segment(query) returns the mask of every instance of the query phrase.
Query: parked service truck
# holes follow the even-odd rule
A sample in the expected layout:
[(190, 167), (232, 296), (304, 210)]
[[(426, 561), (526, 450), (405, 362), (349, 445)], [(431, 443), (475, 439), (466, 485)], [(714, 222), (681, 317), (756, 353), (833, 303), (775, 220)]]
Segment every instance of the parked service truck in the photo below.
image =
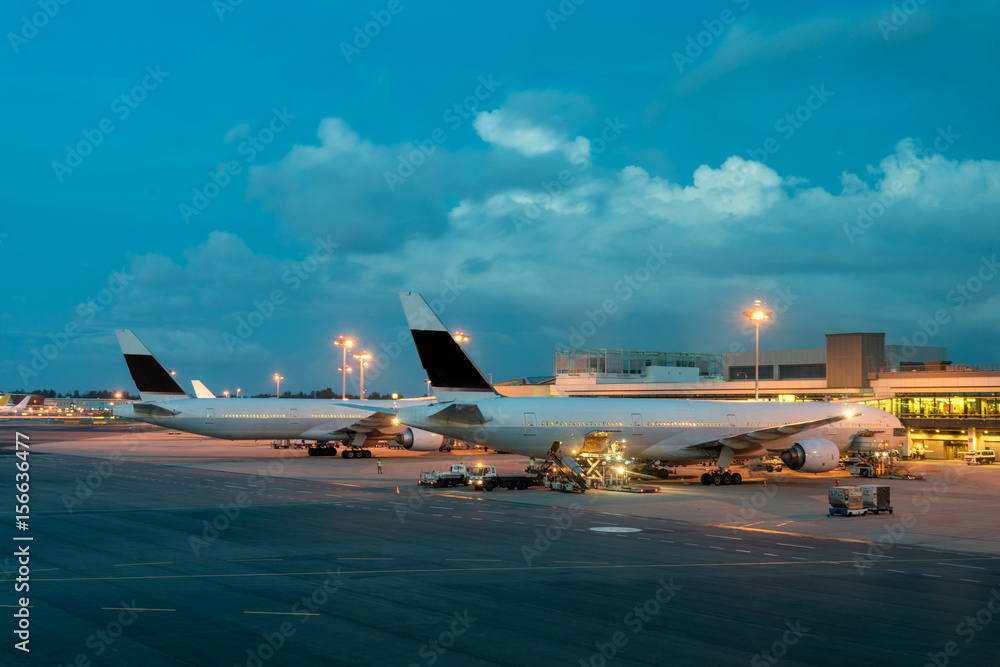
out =
[(475, 473), (468, 479), (468, 484), (477, 490), (491, 491), (495, 488), (501, 488), (522, 490), (540, 483), (540, 478), (538, 474), (524, 473), (497, 473), (495, 466), (484, 466), (475, 469)]
[(470, 477), (479, 469), (465, 464), (453, 464), (447, 472), (432, 471), (430, 472), (421, 472), (418, 481), (418, 485), (439, 488), (453, 486), (466, 486)]

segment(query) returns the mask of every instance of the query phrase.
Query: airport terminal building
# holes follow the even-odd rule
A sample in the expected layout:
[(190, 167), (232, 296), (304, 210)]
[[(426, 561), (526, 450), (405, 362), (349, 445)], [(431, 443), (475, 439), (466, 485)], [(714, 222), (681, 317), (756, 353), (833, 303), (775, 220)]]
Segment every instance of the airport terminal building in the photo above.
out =
[[(908, 456), (923, 451), (927, 459), (960, 459), (971, 443), (977, 448), (1000, 448), (1000, 364), (981, 365), (955, 364), (947, 360), (947, 348), (885, 345), (885, 333), (827, 334), (825, 348), (760, 351), (759, 399), (781, 401), (847, 400), (873, 404), (899, 417), (910, 433)], [(592, 349), (557, 351), (554, 356), (554, 377), (498, 383), (497, 390), (504, 395), (596, 396), (731, 400), (754, 400), (754, 350), (722, 354)]]

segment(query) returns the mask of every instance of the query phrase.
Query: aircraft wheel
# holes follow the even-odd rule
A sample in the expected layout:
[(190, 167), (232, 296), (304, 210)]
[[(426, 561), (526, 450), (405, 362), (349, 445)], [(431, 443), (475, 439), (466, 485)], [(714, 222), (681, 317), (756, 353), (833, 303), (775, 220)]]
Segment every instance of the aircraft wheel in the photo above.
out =
[(718, 486), (723, 484), (723, 479), (721, 473), (715, 473), (711, 475), (711, 482), (713, 486)]
[(310, 448), (308, 451), (308, 455), (311, 456), (317, 456), (317, 450), (315, 449)]
[(732, 482), (732, 474), (727, 471), (721, 474), (722, 480), (722, 485), (730, 485)]
[(742, 475), (739, 473), (733, 473), (732, 478), (732, 484), (737, 485), (743, 484), (742, 483)]
[(370, 450), (364, 450), (363, 453), (363, 457), (366, 458), (371, 458), (372, 456), (372, 454)]
[(701, 476), (701, 483), (704, 485), (710, 485), (712, 480), (711, 481), (711, 477), (712, 476), (707, 473), (703, 473)]

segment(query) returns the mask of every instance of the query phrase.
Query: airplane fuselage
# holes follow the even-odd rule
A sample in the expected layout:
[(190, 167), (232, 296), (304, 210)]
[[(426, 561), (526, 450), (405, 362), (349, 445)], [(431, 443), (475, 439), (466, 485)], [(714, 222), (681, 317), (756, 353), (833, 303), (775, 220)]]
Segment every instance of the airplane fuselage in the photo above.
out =
[[(114, 406), (113, 413), (118, 417), (159, 425), (190, 433), (224, 439), (301, 439), (324, 440), (347, 439), (333, 435), (339, 430), (346, 429), (372, 413), (363, 409), (342, 406), (325, 399), (229, 398), (199, 399), (195, 398), (174, 399)], [(141, 409), (145, 405), (152, 405), (177, 414), (159, 414)]]
[(498, 397), (461, 403), (477, 406), (486, 420), (485, 424), (445, 423), (433, 416), (442, 405), (399, 409), (399, 420), (407, 425), (508, 452), (543, 458), (557, 442), (563, 455), (579, 451), (587, 437), (608, 433), (611, 441), (621, 441), (627, 457), (648, 460), (692, 460), (713, 458), (697, 446), (719, 439), (772, 427), (827, 418), (852, 413), (850, 418), (772, 439), (764, 444), (737, 450), (737, 458), (752, 458), (784, 451), (803, 439), (821, 438), (833, 441), (841, 452), (845, 451), (859, 432), (874, 431), (892, 447), (899, 446), (905, 438), (901, 423), (893, 415), (872, 406), (822, 402), (785, 403), (614, 398), (542, 398)]

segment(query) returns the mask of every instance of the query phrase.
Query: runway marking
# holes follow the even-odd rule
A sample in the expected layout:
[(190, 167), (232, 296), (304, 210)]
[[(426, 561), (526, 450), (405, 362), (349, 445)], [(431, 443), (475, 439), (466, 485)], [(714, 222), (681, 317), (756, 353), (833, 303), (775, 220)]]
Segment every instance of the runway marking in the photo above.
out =
[(956, 567), (960, 567), (970, 569), (978, 569), (983, 570), (986, 568), (976, 566), (972, 566), (956, 564), (952, 563), (937, 563), (938, 565), (942, 565)]
[(506, 514), (506, 512), (502, 512), (485, 510), (478, 510), (478, 512), (482, 513), (486, 513), (501, 514), (501, 515)]
[(499, 559), (466, 559), (450, 558), (445, 561), (468, 562), (503, 562)]
[(106, 607), (102, 607), (101, 610), (119, 610), (142, 611), (153, 611), (172, 612), (176, 612), (176, 609), (154, 608), (124, 608)]
[(792, 556), (793, 559), (798, 560), (804, 561), (809, 559), (804, 557)]
[(428, 506), (429, 508), (447, 510), (453, 510), (454, 508), (455, 507), (437, 506)]
[(780, 527), (786, 525), (790, 523), (794, 523), (794, 521), (787, 521), (776, 525), (776, 527)]
[(778, 555), (777, 554), (773, 554), (765, 552), (764, 554), (765, 556), (769, 556), (778, 557)]
[(738, 540), (742, 541), (743, 538), (728, 536), (721, 536), (717, 535), (705, 534), (706, 537), (710, 537), (714, 538), (723, 539)]
[[(689, 563), (618, 564), (541, 566), (520, 566), (444, 568), (362, 570), (350, 571), (345, 574), (379, 574), (390, 575), (452, 572), (459, 573), (482, 572), (523, 571), (589, 569), (642, 569), (705, 568), (743, 566), (762, 566), (766, 567), (788, 565), (808, 567), (820, 564), (816, 561), (790, 561), (715, 562)], [(328, 576), (328, 571), (296, 571), (290, 572), (237, 573), (194, 574), (94, 577), (50, 578), (36, 578), (36, 581), (106, 581), (172, 579), (199, 579), (251, 577)], [(853, 565), (853, 559), (839, 561), (825, 561), (825, 563)], [(935, 562), (931, 559), (915, 559), (907, 562)], [(939, 578), (939, 575), (923, 575)], [(990, 560), (985, 557), (979, 560)], [(777, 554), (764, 554), (772, 556)]]
[(737, 549), (734, 551), (742, 553), (747, 553), (747, 554), (751, 553), (751, 552), (747, 550), (743, 550)]
[(815, 547), (809, 546), (799, 545), (784, 543), (776, 543), (776, 545), (783, 546), (799, 548), (808, 549), (815, 549)]
[(852, 552), (852, 554), (862, 556), (870, 557), (874, 557), (890, 559), (894, 559), (896, 557), (891, 556), (876, 554), (871, 554), (856, 552)]
[(835, 541), (850, 542), (864, 544), (868, 544), (868, 541), (859, 539), (816, 535), (810, 535), (776, 530), (750, 527), (765, 521), (760, 521), (744, 526), (738, 526), (727, 524), (716, 524), (708, 523), (696, 525), (708, 526), (725, 529), (742, 530), (767, 533), (811, 539), (819, 539)]
[(317, 616), (322, 615), (317, 613), (295, 612), (280, 612), (258, 611), (245, 611), (242, 613), (249, 614), (276, 615), (296, 615)]
[(722, 550), (726, 550), (722, 547), (714, 546), (710, 545), (709, 548), (711, 549)]
[(338, 557), (337, 560), (394, 560), (394, 558), (388, 557)]
[[(34, 568), (30, 571), (34, 572), (49, 571), (55, 571), (61, 568), (46, 568), (42, 569)], [(19, 572), (16, 569), (11, 571), (0, 571), (0, 574), (15, 574)]]
[(114, 567), (119, 567), (136, 566), (147, 565), (166, 564), (170, 564), (174, 561), (166, 561), (164, 562), (152, 562), (142, 563), (120, 564), (114, 564)]
[(579, 561), (554, 561), (555, 563), (574, 564), (583, 564), (600, 565), (604, 565), (609, 563), (607, 562), (601, 562)]
[(890, 569), (887, 568), (888, 573), (889, 572), (905, 574), (905, 572), (900, 570)]
[(230, 559), (226, 562), (245, 562), (268, 561), (279, 561), (284, 560), (281, 558), (258, 558), (254, 559)]
[(982, 583), (978, 580), (962, 579), (959, 580), (962, 581), (972, 583)]
[(936, 578), (943, 578), (939, 575), (936, 575), (924, 573), (922, 576)]

